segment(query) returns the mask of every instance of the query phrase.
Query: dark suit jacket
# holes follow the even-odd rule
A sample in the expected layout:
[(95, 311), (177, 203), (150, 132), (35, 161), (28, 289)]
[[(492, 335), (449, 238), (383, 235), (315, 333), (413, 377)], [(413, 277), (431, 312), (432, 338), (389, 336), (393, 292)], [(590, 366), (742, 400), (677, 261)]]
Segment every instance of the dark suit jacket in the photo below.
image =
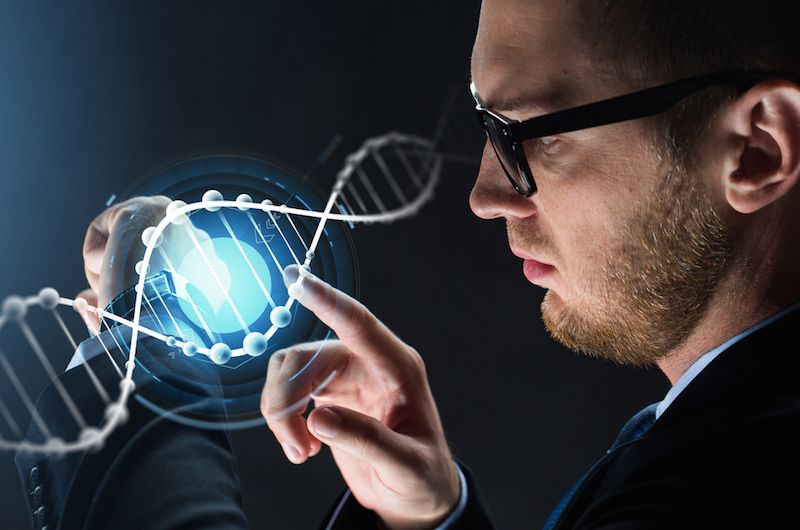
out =
[[(99, 451), (74, 453), (59, 457), (42, 453), (17, 453), (16, 462), (25, 490), (35, 529), (91, 530), (246, 529), (247, 525), (242, 506), (237, 468), (227, 432), (190, 428), (154, 413), (135, 398), (135, 394), (128, 401), (129, 421), (116, 429)], [(84, 368), (79, 366), (58, 377), (90, 425), (100, 425), (106, 407), (88, 378)], [(37, 409), (53, 435), (66, 440), (77, 440), (78, 429), (52, 384), (38, 398)], [(104, 351), (87, 361), (112, 398), (118, 396), (120, 379)], [(167, 356), (162, 343), (143, 337), (137, 357), (142, 359), (150, 355)], [(195, 370), (199, 379), (208, 380), (210, 366), (178, 355), (174, 362), (185, 363), (185, 370)], [(101, 336), (121, 367), (126, 359), (106, 332)], [(137, 391), (146, 391), (149, 378), (137, 367)], [(38, 442), (45, 438), (33, 423), (26, 438)], [(81, 345), (97, 351), (100, 347), (95, 338)], [(198, 400), (194, 405), (207, 411), (209, 401)]]
[(647, 528), (798, 528), (800, 523), (794, 503), (798, 492), (797, 481), (800, 476), (800, 350), (800, 311), (795, 311), (742, 340), (719, 355), (684, 390), (644, 436), (607, 456), (568, 509), (558, 528), (587, 528), (622, 529)]

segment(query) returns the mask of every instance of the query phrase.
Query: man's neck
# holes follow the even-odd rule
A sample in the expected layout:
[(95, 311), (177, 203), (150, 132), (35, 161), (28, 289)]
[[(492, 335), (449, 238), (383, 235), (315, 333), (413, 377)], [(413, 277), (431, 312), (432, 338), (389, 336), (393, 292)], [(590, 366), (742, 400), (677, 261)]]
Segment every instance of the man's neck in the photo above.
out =
[(789, 289), (780, 297), (770, 297), (754, 282), (747, 288), (735, 285), (730, 281), (721, 283), (716, 296), (710, 301), (707, 311), (684, 342), (663, 358), (657, 364), (673, 386), (693, 363), (706, 353), (742, 332), (797, 302), (800, 297)]
[(709, 302), (705, 313), (683, 343), (658, 361), (658, 365), (673, 385), (695, 361), (706, 353), (746, 330), (800, 301), (800, 282), (796, 279), (800, 265), (800, 244), (795, 236), (787, 237), (790, 227), (800, 227), (800, 211), (795, 207), (784, 207), (754, 214), (752, 219), (748, 218), (746, 226), (743, 217), (738, 216), (736, 248), (726, 273)]

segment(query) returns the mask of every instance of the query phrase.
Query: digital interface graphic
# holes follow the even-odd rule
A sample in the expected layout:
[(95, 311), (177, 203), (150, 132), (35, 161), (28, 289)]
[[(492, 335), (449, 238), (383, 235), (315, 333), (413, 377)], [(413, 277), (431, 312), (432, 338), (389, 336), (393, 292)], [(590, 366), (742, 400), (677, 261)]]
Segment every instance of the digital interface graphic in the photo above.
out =
[[(240, 428), (263, 424), (258, 407), (269, 355), (297, 343), (330, 338), (330, 331), (295, 301), (302, 291), (304, 278), (310, 273), (350, 294), (357, 295), (357, 267), (350, 232), (359, 223), (389, 223), (412, 215), (431, 199), (446, 157), (434, 140), (392, 132), (366, 141), (359, 150), (347, 156), (328, 195), (317, 193), (288, 171), (267, 161), (237, 156), (202, 157), (173, 164), (139, 183), (130, 195), (165, 195), (171, 199), (164, 218), (144, 231), (136, 246), (111, 259), (113, 266), (134, 267), (136, 283), (129, 305), (114, 300), (107, 308), (92, 307), (86, 300), (65, 298), (49, 287), (30, 297), (8, 296), (0, 308), (0, 340), (17, 333), (17, 345), (11, 350), (0, 344), (0, 433), (0, 449), (38, 451), (58, 454), (100, 447), (113, 430), (126, 419), (128, 402), (131, 397), (154, 411), (190, 425), (211, 428)], [(64, 366), (49, 358), (29, 320), (56, 322), (73, 352), (80, 342), (65, 320), (66, 311), (95, 313), (101, 322), (96, 346), (120, 378), (117, 396), (101, 385), (89, 362), (78, 363), (70, 370), (84, 370), (106, 412), (95, 422), (86, 419), (58, 380)], [(53, 435), (35, 409), (36, 394), (29, 391), (32, 367), (36, 367), (51, 385), (77, 426), (74, 440)], [(300, 277), (287, 287), (282, 273), (290, 264), (301, 267)], [(32, 423), (42, 435), (40, 441), (25, 439), (26, 424)], [(137, 252), (143, 257), (131, 263)], [(307, 405), (308, 395), (298, 405)]]

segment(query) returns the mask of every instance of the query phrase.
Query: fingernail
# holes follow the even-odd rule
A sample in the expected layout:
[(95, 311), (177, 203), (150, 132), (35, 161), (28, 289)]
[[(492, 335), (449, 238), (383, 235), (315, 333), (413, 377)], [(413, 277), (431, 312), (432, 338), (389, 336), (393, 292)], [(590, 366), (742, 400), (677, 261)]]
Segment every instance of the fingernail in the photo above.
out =
[(313, 426), (315, 432), (322, 437), (331, 439), (335, 438), (338, 430), (338, 426), (341, 420), (341, 418), (339, 414), (329, 408), (322, 408), (314, 415)]
[(291, 462), (296, 464), (301, 462), (302, 456), (299, 450), (293, 446), (289, 444), (283, 444), (282, 446), (285, 453), (287, 457)]
[(287, 288), (297, 280), (299, 276), (299, 267), (295, 265), (290, 265), (284, 269), (282, 275), (284, 283)]
[(295, 281), (295, 282), (288, 286), (288, 294), (293, 298), (299, 300), (303, 297), (305, 293), (305, 289), (299, 281)]

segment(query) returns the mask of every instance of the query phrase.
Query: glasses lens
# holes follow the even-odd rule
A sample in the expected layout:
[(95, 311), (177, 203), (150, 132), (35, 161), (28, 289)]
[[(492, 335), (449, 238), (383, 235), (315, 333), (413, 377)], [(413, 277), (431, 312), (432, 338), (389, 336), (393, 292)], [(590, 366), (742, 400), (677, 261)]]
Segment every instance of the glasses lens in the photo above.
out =
[[(511, 183), (518, 192), (526, 196), (531, 195), (535, 190), (531, 185), (525, 174), (529, 170), (525, 161), (525, 167), (522, 166), (524, 158), (524, 154), (515, 152), (514, 143), (507, 135), (506, 131), (498, 121), (489, 115), (483, 115), (482, 119), (485, 126), (485, 130), (499, 161)], [(520, 145), (517, 149), (521, 149)]]

